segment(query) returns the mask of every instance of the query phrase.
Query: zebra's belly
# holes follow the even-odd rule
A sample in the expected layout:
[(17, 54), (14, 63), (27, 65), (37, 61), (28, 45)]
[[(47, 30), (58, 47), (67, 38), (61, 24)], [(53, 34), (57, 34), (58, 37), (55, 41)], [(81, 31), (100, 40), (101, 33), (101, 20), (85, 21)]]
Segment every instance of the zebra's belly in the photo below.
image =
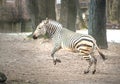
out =
[(62, 49), (66, 50), (71, 52), (78, 53), (82, 56), (87, 55), (85, 56), (89, 55), (92, 51), (93, 50), (92, 47), (82, 46), (78, 48), (72, 48), (69, 46), (65, 46), (67, 45), (62, 44)]
[(79, 52), (77, 49), (73, 48), (68, 44), (66, 44), (62, 43), (61, 45), (62, 49), (72, 52), (77, 53)]
[(91, 47), (83, 46), (79, 46), (81, 47), (77, 48), (79, 52), (80, 55), (85, 56), (89, 55), (93, 50), (93, 48)]

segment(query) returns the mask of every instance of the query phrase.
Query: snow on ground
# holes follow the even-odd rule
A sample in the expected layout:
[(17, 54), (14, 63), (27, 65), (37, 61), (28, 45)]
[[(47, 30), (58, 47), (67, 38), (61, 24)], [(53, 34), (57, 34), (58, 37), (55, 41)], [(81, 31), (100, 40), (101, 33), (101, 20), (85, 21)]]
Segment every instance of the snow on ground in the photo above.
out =
[[(110, 42), (120, 43), (120, 30), (117, 30), (107, 29), (107, 41)], [(78, 30), (77, 33), (88, 34), (88, 30), (84, 29), (85, 30)]]

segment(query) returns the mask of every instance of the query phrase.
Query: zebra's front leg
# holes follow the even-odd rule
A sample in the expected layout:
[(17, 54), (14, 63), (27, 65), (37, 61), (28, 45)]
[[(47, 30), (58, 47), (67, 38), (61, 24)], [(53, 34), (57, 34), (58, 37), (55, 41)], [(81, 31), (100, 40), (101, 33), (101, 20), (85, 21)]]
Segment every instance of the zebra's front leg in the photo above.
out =
[(59, 46), (55, 46), (52, 51), (51, 56), (52, 56), (54, 65), (56, 65), (57, 62), (61, 63), (60, 62), (62, 61), (58, 59), (54, 56), (55, 52), (56, 52), (62, 48)]

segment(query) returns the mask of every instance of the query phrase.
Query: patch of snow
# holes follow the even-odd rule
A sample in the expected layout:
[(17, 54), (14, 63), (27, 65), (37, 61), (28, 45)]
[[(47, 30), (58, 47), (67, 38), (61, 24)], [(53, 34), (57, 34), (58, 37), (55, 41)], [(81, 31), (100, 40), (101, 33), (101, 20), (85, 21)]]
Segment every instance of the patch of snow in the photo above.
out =
[[(110, 42), (120, 43), (120, 30), (107, 29), (107, 33), (106, 31), (107, 35), (107, 41)], [(83, 34), (88, 34), (88, 30), (86, 29), (82, 29), (84, 30), (78, 30), (75, 32)]]

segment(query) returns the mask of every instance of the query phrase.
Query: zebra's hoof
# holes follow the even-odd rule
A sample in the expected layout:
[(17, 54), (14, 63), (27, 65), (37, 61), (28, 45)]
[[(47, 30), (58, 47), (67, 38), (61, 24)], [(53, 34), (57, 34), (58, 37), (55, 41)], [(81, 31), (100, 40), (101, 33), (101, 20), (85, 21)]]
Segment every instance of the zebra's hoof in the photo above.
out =
[(91, 74), (95, 74), (96, 70), (95, 70), (91, 72), (93, 73)]
[(86, 74), (90, 72), (87, 70), (88, 71), (84, 71), (84, 74)]
[(54, 59), (53, 64), (56, 65), (56, 60), (55, 61)]
[(61, 63), (61, 60), (60, 59), (56, 59), (56, 63), (57, 62)]
[(61, 63), (61, 60), (59, 59), (57, 59), (53, 61), (53, 62), (55, 66), (57, 62), (60, 63)]

